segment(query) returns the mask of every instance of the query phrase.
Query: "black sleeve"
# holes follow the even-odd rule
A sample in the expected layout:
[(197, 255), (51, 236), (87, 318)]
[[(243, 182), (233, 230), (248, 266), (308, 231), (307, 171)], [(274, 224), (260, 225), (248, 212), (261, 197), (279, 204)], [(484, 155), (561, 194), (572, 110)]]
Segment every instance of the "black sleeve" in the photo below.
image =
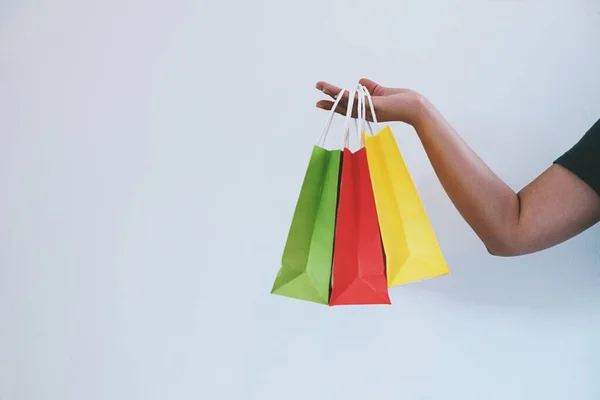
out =
[(600, 195), (600, 120), (598, 120), (574, 146), (553, 162), (562, 166), (569, 170), (590, 186), (594, 190)]

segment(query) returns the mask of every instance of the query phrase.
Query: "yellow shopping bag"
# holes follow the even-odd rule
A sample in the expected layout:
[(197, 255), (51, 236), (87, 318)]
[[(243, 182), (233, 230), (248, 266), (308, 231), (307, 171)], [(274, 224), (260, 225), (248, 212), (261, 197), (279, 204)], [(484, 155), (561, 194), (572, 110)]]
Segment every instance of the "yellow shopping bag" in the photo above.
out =
[[(368, 161), (382, 238), (386, 256), (387, 279), (389, 287), (448, 274), (449, 270), (430, 222), (400, 151), (390, 128), (386, 127), (373, 136), (363, 132)], [(376, 121), (373, 105), (370, 101), (372, 117)], [(363, 87), (364, 94), (371, 100), (367, 90)]]

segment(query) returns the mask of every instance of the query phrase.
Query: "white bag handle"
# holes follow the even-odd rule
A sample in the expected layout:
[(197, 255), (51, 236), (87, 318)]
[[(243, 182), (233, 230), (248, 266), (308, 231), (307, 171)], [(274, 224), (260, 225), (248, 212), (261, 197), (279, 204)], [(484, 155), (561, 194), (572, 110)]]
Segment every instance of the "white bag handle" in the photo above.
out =
[(357, 103), (357, 133), (359, 137), (359, 139), (362, 135), (362, 131), (364, 128), (364, 116), (365, 106), (364, 97), (361, 86), (359, 84), (357, 87), (358, 102)]
[(363, 135), (365, 123), (366, 115), (366, 107), (364, 95), (361, 84), (357, 85), (357, 91), (359, 94), (359, 98), (357, 114), (357, 133), (359, 141), (361, 148), (364, 147), (364, 139)]
[[(366, 123), (371, 135), (373, 135), (373, 129), (370, 122), (366, 118), (366, 104), (369, 103), (370, 110), (373, 118), (374, 124), (378, 124), (376, 117), (372, 98), (368, 90), (365, 86), (358, 84), (356, 91), (349, 91), (349, 96), (346, 113), (344, 135), (344, 147), (349, 147), (350, 126), (355, 96), (357, 99), (357, 117), (355, 124), (361, 148), (364, 144), (363, 134)], [(335, 111), (347, 90), (343, 88), (335, 99), (321, 136), (316, 144), (323, 147), (329, 132), (333, 119), (335, 115)]]
[(364, 139), (363, 134), (365, 121), (367, 123), (372, 135), (373, 133), (370, 123), (366, 119), (366, 104), (365, 95), (363, 92), (363, 86), (359, 84), (356, 91), (350, 92), (350, 97), (347, 108), (346, 115), (345, 147), (350, 148), (349, 137), (350, 139), (349, 130), (349, 122), (352, 117), (354, 102), (354, 97), (357, 97), (357, 118), (354, 119), (357, 137), (359, 144), (359, 148), (364, 147)]
[(377, 125), (378, 123), (376, 115), (372, 98), (367, 88), (359, 83), (358, 87), (361, 94), (361, 97), (365, 96), (366, 98), (363, 103), (363, 110), (362, 115), (363, 119), (358, 121), (362, 124), (361, 133), (364, 129), (365, 122), (368, 127), (372, 136), (374, 133), (371, 124), (366, 118), (366, 104), (368, 101), (369, 106), (375, 126), (376, 130), (379, 130)]
[(369, 130), (371, 130), (372, 135), (372, 130), (370, 125), (366, 119), (366, 101), (362, 85), (359, 84), (357, 88), (359, 95), (358, 111), (357, 128), (357, 132), (359, 141), (361, 148), (364, 147), (364, 138), (363, 134), (365, 129), (365, 122), (368, 126)]
[[(365, 95), (363, 91), (363, 87), (359, 84), (357, 87), (358, 98), (357, 113), (357, 121), (356, 126), (358, 139), (360, 146), (360, 148), (364, 147), (364, 138), (363, 134), (365, 127), (366, 117), (366, 104)], [(369, 124), (369, 128), (372, 135), (372, 130)]]
[(357, 93), (356, 91), (350, 91), (349, 96), (347, 108), (346, 112), (345, 131), (344, 147), (348, 148), (349, 146), (349, 140), (350, 122), (352, 114), (354, 102), (354, 99)]
[(361, 85), (362, 88), (364, 92), (365, 93), (369, 103), (370, 109), (373, 119), (374, 124), (378, 124), (373, 102), (372, 97), (368, 90), (365, 86)]
[(317, 143), (320, 147), (324, 147), (325, 141), (331, 126), (333, 119), (335, 115), (335, 111), (341, 100), (343, 96), (347, 89), (342, 89), (336, 98), (331, 109), (330, 114), (326, 122), (326, 124), (322, 132), (322, 134)]

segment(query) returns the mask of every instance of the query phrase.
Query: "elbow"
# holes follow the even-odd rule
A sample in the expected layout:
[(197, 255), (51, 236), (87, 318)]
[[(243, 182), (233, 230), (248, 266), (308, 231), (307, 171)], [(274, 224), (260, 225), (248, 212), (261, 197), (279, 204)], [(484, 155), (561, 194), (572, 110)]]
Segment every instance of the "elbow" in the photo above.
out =
[(498, 257), (514, 257), (522, 255), (527, 253), (527, 247), (517, 241), (505, 239), (506, 238), (494, 238), (483, 241), (487, 251), (490, 255)]
[(493, 256), (498, 257), (512, 257), (518, 255), (515, 251), (508, 247), (499, 245), (490, 245), (486, 244), (485, 246), (488, 253)]

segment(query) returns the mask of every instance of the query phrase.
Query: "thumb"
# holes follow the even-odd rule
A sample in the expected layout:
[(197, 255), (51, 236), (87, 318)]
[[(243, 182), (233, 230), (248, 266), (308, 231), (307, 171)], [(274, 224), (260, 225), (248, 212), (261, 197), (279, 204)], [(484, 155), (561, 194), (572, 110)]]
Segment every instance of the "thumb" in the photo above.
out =
[(366, 78), (359, 79), (360, 84), (366, 87), (369, 92), (372, 96), (388, 96), (396, 94), (405, 92), (407, 89), (395, 88), (391, 88), (383, 86), (371, 80)]
[(363, 78), (359, 80), (359, 84), (360, 84), (366, 87), (370, 94), (374, 96), (380, 96), (385, 95), (386, 88), (383, 87), (377, 83), (371, 80), (366, 78)]

